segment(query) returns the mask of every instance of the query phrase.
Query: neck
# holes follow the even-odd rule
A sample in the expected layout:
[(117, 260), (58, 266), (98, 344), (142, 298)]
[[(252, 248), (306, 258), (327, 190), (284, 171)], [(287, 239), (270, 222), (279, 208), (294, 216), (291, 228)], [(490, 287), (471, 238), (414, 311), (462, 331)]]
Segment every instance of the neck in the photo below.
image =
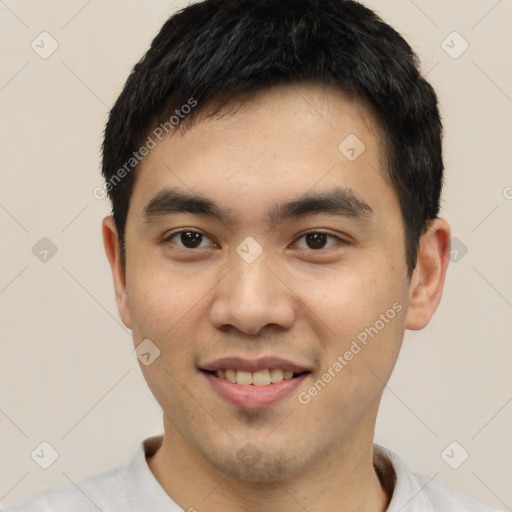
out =
[(161, 446), (153, 457), (148, 460), (149, 467), (167, 494), (186, 511), (214, 512), (220, 510), (227, 512), (250, 512), (264, 510), (268, 512), (295, 512), (299, 510), (330, 512), (385, 512), (391, 498), (381, 485), (373, 464), (373, 431), (366, 443), (348, 441), (338, 444), (304, 473), (283, 480), (271, 482), (256, 482), (240, 480), (215, 468), (185, 439), (168, 419), (164, 417), (165, 435)]

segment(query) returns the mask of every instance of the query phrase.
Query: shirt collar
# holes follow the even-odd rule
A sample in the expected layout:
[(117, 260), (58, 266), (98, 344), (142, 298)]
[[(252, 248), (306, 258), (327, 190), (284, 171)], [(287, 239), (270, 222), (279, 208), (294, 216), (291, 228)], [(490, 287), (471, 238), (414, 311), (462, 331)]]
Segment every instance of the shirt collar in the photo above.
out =
[(163, 437), (162, 435), (149, 438), (140, 443), (128, 466), (128, 471), (126, 483), (126, 492), (132, 507), (133, 512), (182, 512), (183, 509), (176, 504), (165, 491), (151, 471), (147, 462), (146, 457), (150, 457), (155, 453), (162, 443)]
[(396, 475), (392, 498), (386, 512), (435, 512), (433, 506), (423, 490), (428, 484), (430, 480), (421, 485), (417, 478), (409, 471), (402, 460), (393, 452), (379, 445), (374, 444), (374, 454), (388, 463)]

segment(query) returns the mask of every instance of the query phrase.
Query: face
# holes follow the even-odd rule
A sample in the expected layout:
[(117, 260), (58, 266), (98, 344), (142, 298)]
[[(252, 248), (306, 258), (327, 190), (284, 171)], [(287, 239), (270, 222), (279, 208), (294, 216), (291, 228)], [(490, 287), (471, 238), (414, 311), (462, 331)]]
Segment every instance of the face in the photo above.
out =
[(125, 287), (118, 302), (123, 322), (132, 329), (135, 346), (148, 339), (161, 353), (149, 365), (141, 364), (145, 379), (164, 411), (166, 433), (216, 468), (247, 480), (264, 481), (296, 475), (322, 462), (332, 451), (370, 443), (382, 390), (391, 373), (402, 342), (409, 299), (403, 223), (397, 197), (386, 176), (377, 125), (368, 109), (333, 90), (307, 84), (272, 88), (216, 118), (202, 118), (188, 130), (163, 140), (142, 162), (132, 194), (126, 228)]

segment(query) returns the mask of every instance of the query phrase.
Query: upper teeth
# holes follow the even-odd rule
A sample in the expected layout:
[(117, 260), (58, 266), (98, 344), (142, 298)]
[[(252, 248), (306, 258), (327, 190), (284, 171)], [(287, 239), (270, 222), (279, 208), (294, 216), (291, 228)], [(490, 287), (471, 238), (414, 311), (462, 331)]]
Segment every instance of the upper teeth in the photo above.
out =
[(289, 379), (293, 378), (293, 371), (277, 369), (267, 369), (254, 372), (230, 369), (216, 371), (216, 376), (229, 382), (244, 385), (258, 385), (256, 386), (267, 385), (273, 383), (278, 383), (285, 379)]

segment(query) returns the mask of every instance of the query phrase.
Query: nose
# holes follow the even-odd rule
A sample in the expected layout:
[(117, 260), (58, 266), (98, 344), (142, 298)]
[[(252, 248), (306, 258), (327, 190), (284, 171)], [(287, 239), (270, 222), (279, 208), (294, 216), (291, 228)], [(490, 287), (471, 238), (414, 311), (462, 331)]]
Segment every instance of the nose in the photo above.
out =
[(269, 325), (278, 326), (282, 329), (289, 329), (293, 324), (296, 313), (296, 299), (285, 278), (264, 255), (249, 264), (234, 253), (231, 269), (224, 277), (215, 288), (216, 292), (210, 312), (210, 320), (216, 328), (223, 330), (235, 329), (249, 335), (257, 335)]

